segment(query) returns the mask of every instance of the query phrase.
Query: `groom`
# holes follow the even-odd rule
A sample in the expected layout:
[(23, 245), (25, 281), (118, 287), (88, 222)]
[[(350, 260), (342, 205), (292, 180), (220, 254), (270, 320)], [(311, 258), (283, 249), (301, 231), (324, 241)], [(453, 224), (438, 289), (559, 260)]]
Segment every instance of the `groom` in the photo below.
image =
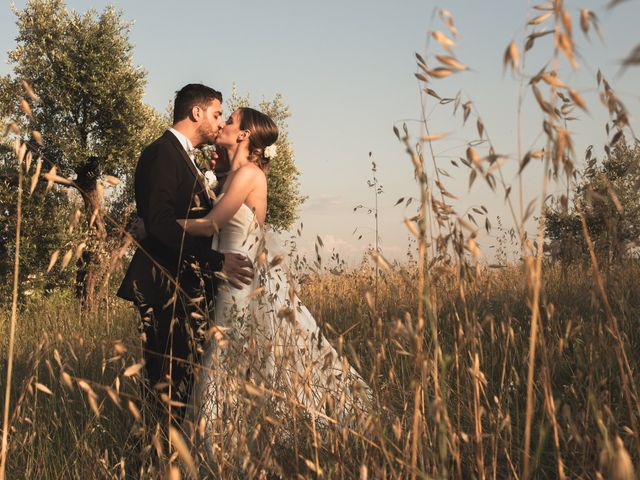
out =
[(179, 218), (198, 218), (203, 216), (213, 207), (200, 173), (195, 164), (192, 149), (203, 144), (212, 144), (224, 125), (221, 108), (222, 96), (220, 92), (201, 84), (189, 84), (178, 91), (175, 98), (173, 126), (142, 152), (135, 171), (135, 196), (138, 216), (143, 220), (146, 237), (141, 240), (117, 294), (121, 298), (134, 302), (140, 313), (146, 372), (152, 394), (147, 397), (154, 403), (159, 420), (164, 417), (170, 402), (174, 424), (181, 422), (193, 380), (193, 366), (197, 364), (199, 347), (215, 297), (214, 272), (222, 272), (233, 286), (240, 287), (242, 283), (249, 284), (252, 278), (251, 264), (244, 256), (231, 253), (222, 254), (211, 249), (211, 238), (193, 237), (185, 233), (175, 221)]

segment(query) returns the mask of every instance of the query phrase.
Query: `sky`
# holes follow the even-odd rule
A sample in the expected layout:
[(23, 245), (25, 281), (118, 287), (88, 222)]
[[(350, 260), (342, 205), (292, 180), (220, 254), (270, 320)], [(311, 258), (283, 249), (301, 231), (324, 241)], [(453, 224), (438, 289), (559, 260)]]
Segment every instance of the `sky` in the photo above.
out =
[[(379, 197), (379, 236), (384, 255), (390, 259), (406, 260), (410, 235), (402, 220), (415, 214), (414, 206), (395, 205), (398, 199), (419, 196), (411, 162), (391, 128), (405, 124), (413, 136), (422, 134), (420, 85), (415, 77), (417, 51), (433, 64), (432, 55), (445, 53), (428, 35), (431, 30), (447, 31), (435, 13), (441, 8), (450, 10), (459, 33), (455, 50), (456, 57), (472, 69), (444, 80), (434, 80), (430, 86), (443, 97), (454, 97), (459, 90), (465, 100), (471, 99), (497, 152), (510, 156), (502, 171), (507, 183), (516, 182), (518, 131), (523, 151), (542, 148), (541, 117), (529, 91), (525, 96), (522, 115), (516, 114), (520, 80), (502, 69), (502, 54), (512, 39), (522, 45), (526, 22), (538, 13), (532, 10), (533, 3), (525, 0), (451, 1), (339, 1), (309, 2), (289, 0), (226, 2), (213, 1), (67, 0), (68, 7), (83, 12), (92, 7), (101, 12), (109, 4), (122, 10), (124, 19), (131, 22), (130, 42), (134, 45), (134, 62), (147, 70), (146, 102), (164, 112), (175, 92), (186, 83), (203, 82), (229, 95), (235, 84), (241, 95), (249, 94), (255, 103), (281, 93), (291, 112), (288, 128), (300, 174), (300, 191), (307, 199), (299, 215), (304, 225), (302, 239), (298, 242), (304, 251), (312, 251), (316, 236), (323, 238), (325, 257), (334, 249), (351, 263), (360, 261), (375, 237), (374, 218), (366, 210), (374, 205), (374, 191), (366, 184), (371, 177), (371, 160), (375, 161), (382, 192)], [(598, 103), (595, 75), (599, 68), (628, 107), (636, 133), (640, 126), (634, 114), (638, 112), (640, 67), (620, 73), (619, 62), (638, 43), (637, 20), (640, 16), (640, 1), (630, 0), (609, 11), (604, 0), (565, 1), (573, 17), (574, 34), (582, 55), (575, 71), (561, 60), (560, 77), (580, 91), (589, 105), (589, 113), (575, 112), (580, 121), (570, 124), (578, 160), (588, 145), (595, 144), (594, 152), (601, 156), (605, 133), (606, 110)], [(463, 129), (460, 115), (452, 119), (453, 104), (442, 106), (428, 100), (425, 109), (431, 133), (450, 133), (446, 139), (432, 143), (446, 188), (458, 198), (452, 202), (459, 213), (481, 205), (488, 207), (490, 223), (496, 227), (498, 215), (507, 229), (512, 223), (501, 193), (494, 194), (478, 180), (469, 191), (467, 169), (453, 167), (451, 160), (463, 155), (468, 142), (476, 139), (474, 115)], [(23, 8), (25, 0), (0, 3), (0, 52), (15, 48), (16, 25), (12, 7)], [(579, 30), (578, 9), (592, 9), (599, 19), (605, 42), (592, 35), (588, 41)], [(551, 55), (552, 43), (542, 38), (526, 61), (526, 73), (532, 74), (543, 68)], [(541, 168), (533, 163), (525, 173), (524, 205), (541, 194)], [(502, 234), (494, 228), (490, 235), (480, 234), (480, 244), (489, 262), (495, 257), (495, 245)], [(12, 71), (3, 53), (0, 75)], [(566, 183), (552, 184), (552, 192), (562, 191)]]

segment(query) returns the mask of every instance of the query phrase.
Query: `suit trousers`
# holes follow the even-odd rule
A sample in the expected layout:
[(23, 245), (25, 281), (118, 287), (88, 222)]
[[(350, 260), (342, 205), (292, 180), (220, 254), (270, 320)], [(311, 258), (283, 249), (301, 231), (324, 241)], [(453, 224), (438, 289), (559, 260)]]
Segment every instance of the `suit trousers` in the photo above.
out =
[(147, 383), (144, 396), (147, 404), (149, 414), (164, 427), (170, 411), (172, 424), (177, 427), (184, 419), (193, 384), (195, 371), (199, 363), (202, 346), (207, 324), (206, 320), (199, 320), (190, 314), (196, 309), (184, 301), (178, 300), (164, 306), (138, 305), (141, 318), (140, 330), (142, 335)]

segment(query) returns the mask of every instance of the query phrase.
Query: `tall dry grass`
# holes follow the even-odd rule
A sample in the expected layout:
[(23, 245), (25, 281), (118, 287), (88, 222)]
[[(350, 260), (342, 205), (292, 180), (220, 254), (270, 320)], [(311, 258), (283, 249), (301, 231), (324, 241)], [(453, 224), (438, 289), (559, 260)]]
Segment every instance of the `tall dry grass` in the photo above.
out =
[[(509, 206), (522, 261), (493, 270), (479, 263), (478, 228), (455, 212), (448, 189), (436, 166), (435, 142), (445, 137), (424, 116), (420, 138), (412, 138), (406, 128), (395, 130), (414, 167), (420, 202), (415, 216), (404, 221), (419, 245), (416, 261), (405, 266), (389, 264), (376, 247), (371, 254), (373, 261), (336, 274), (323, 269), (305, 269), (299, 294), (333, 344), (361, 372), (372, 389), (372, 407), (346, 422), (337, 421), (324, 411), (305, 411), (294, 399), (238, 376), (237, 383), (245, 389), (230, 427), (236, 428), (233, 442), (219, 442), (216, 462), (204, 462), (199, 425), (186, 425), (184, 432), (171, 431), (168, 443), (145, 415), (141, 378), (141, 345), (135, 330), (137, 314), (111, 296), (103, 297), (100, 310), (86, 311), (62, 293), (2, 314), (2, 338), (11, 337), (16, 348), (2, 351), (4, 390), (11, 385), (3, 449), (7, 478), (138, 478), (197, 476), (217, 478), (319, 477), (341, 478), (634, 478), (633, 464), (640, 459), (638, 376), (639, 262), (631, 258), (601, 268), (591, 247), (591, 258), (568, 266), (555, 264), (543, 256), (544, 208), (551, 181), (577, 168), (567, 118), (572, 110), (587, 108), (581, 95), (562, 80), (561, 62), (577, 65), (572, 16), (561, 0), (535, 6), (522, 47), (515, 40), (506, 47), (504, 63), (521, 83), (520, 108), (527, 91), (535, 98), (543, 120), (543, 146), (514, 156), (500, 155), (470, 98), (441, 98), (433, 83), (464, 72), (468, 68), (454, 55), (457, 31), (450, 12), (440, 11), (441, 28), (429, 32), (436, 45), (417, 57), (417, 77), (425, 94), (423, 107), (434, 101), (466, 120), (475, 119), (478, 136), (462, 146), (470, 183), (485, 181)], [(522, 174), (512, 192), (500, 167), (514, 160), (523, 172), (531, 160), (542, 160), (541, 201), (525, 207)], [(598, 84), (614, 130), (607, 146), (615, 144), (629, 127), (628, 112), (606, 79), (598, 74)], [(553, 38), (549, 61), (543, 71), (527, 74), (523, 59), (543, 35)], [(594, 27), (594, 13), (583, 9), (579, 15), (583, 31)], [(29, 174), (30, 166), (22, 163), (27, 145), (17, 142), (18, 166)], [(286, 421), (271, 410), (273, 398), (286, 406)], [(539, 214), (534, 243), (526, 233), (534, 214)], [(50, 183), (69, 183), (53, 170), (44, 175)], [(61, 260), (70, 262), (72, 249)], [(125, 254), (126, 243), (114, 258)]]
[[(51, 298), (47, 305), (30, 305), (20, 314), (23, 319), (16, 338), (15, 377), (7, 478), (120, 478), (124, 473), (136, 477), (149, 468), (151, 452), (140, 445), (147, 438), (127, 406), (130, 399), (136, 402), (140, 391), (133, 378), (123, 373), (142, 356), (135, 332), (136, 317), (127, 305), (114, 302), (109, 331), (100, 312), (86, 317), (70, 298)], [(416, 459), (417, 476), (520, 478), (526, 417), (529, 315), (528, 290), (522, 265), (474, 272), (462, 281), (466, 296), (461, 299), (459, 272), (454, 268), (435, 269), (431, 279), (440, 293), (437, 320), (443, 357), (440, 372), (445, 406), (439, 404), (433, 391), (425, 383), (425, 410), (420, 421), (421, 441)], [(532, 477), (557, 478), (559, 461), (568, 478), (591, 478), (599, 472), (608, 479), (610, 470), (625, 467), (627, 454), (638, 460), (615, 355), (616, 341), (608, 329), (607, 319), (589, 265), (575, 265), (564, 269), (556, 265), (545, 269), (542, 293), (545, 308), (541, 317), (539, 371), (534, 382)], [(324, 432), (318, 440), (319, 463), (326, 478), (358, 478), (366, 470), (370, 478), (405, 478), (411, 475), (415, 360), (416, 270), (394, 267), (380, 274), (377, 307), (369, 296), (375, 269), (366, 265), (339, 275), (328, 273), (308, 276), (301, 290), (303, 299), (334, 344), (342, 344), (348, 358), (359, 366), (375, 392), (375, 407), (366, 430), (366, 443), (350, 437), (344, 444), (339, 432)], [(637, 351), (640, 341), (635, 315), (640, 307), (639, 262), (616, 267), (608, 281), (609, 300), (628, 349)], [(314, 476), (302, 458), (297, 466), (291, 452), (280, 452), (282, 474)], [(228, 468), (223, 478), (241, 478), (247, 474), (238, 466)], [(638, 356), (629, 356), (633, 372), (640, 368)], [(431, 352), (432, 341), (425, 339), (424, 352)], [(10, 318), (6, 314), (2, 321), (4, 335)], [(336, 440), (341, 448), (331, 449)]]

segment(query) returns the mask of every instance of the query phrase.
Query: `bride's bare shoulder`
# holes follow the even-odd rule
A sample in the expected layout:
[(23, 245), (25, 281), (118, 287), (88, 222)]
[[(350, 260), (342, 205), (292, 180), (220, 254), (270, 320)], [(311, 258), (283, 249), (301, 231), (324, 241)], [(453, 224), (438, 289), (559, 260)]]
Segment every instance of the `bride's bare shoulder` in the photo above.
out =
[(247, 163), (238, 169), (238, 175), (241, 175), (245, 180), (255, 182), (259, 184), (266, 182), (266, 175), (264, 171), (257, 165), (253, 163)]
[(264, 173), (257, 165), (251, 164), (246, 164), (233, 171), (229, 176), (222, 191), (226, 193), (231, 190), (248, 193), (248, 192), (265, 190), (267, 185), (266, 177)]

